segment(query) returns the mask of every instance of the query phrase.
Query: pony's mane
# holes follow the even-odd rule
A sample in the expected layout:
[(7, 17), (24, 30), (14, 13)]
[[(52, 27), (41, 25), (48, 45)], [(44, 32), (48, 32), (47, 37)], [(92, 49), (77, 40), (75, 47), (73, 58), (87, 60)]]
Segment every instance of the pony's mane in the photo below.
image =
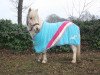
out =
[(54, 23), (59, 22), (66, 21), (67, 19), (59, 17), (59, 16), (55, 14), (52, 14), (48, 16), (46, 20), (46, 21), (50, 23)]

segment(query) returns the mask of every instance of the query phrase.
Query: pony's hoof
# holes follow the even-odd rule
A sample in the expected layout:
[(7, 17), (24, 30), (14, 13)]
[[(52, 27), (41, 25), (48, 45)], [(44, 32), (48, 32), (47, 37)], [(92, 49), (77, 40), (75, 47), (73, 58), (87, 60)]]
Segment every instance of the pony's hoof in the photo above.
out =
[(37, 62), (41, 62), (41, 59), (38, 59)]
[(43, 60), (42, 62), (43, 64), (47, 63), (47, 60)]
[(74, 60), (72, 60), (71, 63), (76, 63), (76, 61)]

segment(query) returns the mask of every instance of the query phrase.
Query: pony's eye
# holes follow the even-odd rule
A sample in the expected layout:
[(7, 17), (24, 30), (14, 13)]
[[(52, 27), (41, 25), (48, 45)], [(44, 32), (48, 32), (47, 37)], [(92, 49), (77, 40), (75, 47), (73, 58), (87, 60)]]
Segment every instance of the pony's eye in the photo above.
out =
[(32, 18), (33, 17), (29, 18), (32, 19)]

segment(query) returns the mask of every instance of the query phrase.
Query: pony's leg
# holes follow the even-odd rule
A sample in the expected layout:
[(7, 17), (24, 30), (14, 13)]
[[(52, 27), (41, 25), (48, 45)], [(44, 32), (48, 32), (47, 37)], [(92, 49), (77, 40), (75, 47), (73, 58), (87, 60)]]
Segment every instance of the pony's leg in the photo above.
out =
[(71, 45), (71, 49), (73, 50), (73, 57), (71, 62), (74, 63), (76, 63), (76, 57), (77, 51), (77, 47), (73, 45)]
[(43, 54), (43, 58), (42, 63), (46, 63), (47, 61), (47, 55), (45, 51)]
[(42, 54), (43, 53), (39, 54), (38, 58), (38, 62), (41, 62), (42, 58)]
[(80, 59), (81, 48), (79, 44), (77, 47), (77, 57)]

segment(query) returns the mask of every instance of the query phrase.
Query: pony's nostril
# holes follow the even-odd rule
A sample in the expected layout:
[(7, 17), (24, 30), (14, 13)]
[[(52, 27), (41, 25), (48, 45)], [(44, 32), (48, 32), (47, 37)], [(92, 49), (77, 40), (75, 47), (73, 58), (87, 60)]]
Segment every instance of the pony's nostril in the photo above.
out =
[(37, 33), (41, 30), (38, 28), (36, 28), (35, 31)]
[(39, 32), (40, 29), (38, 28), (36, 28), (36, 32)]

